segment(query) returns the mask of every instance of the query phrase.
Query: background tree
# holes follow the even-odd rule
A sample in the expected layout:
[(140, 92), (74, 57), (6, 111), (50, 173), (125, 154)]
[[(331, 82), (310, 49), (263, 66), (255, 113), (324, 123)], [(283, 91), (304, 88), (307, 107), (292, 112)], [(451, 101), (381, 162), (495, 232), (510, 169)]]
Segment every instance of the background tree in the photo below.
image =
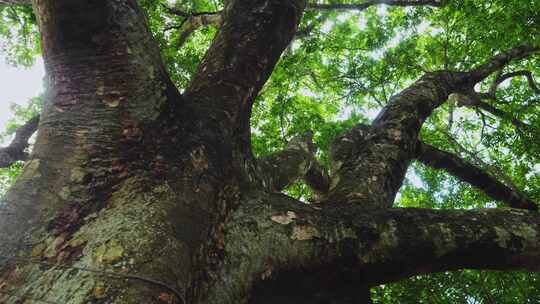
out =
[[(40, 118), (20, 109), (26, 123), (12, 123), (13, 141), (0, 151), (0, 163), (14, 175), (20, 160), (26, 165), (7, 194), (0, 218), (2, 266), (0, 289), (3, 302), (37, 301), (55, 303), (162, 303), (369, 303), (370, 297), (385, 303), (457, 303), (513, 303), (538, 301), (538, 277), (532, 273), (448, 272), (456, 269), (538, 270), (540, 219), (536, 211), (540, 196), (537, 95), (539, 2), (535, 1), (378, 1), (352, 2), (250, 1), (107, 1), (33, 1), (0, 1), (5, 52), (14, 63), (30, 65), (39, 39), (47, 71), (47, 89)], [(39, 131), (31, 155), (25, 149), (39, 119)], [(389, 285), (408, 276), (414, 279)]]

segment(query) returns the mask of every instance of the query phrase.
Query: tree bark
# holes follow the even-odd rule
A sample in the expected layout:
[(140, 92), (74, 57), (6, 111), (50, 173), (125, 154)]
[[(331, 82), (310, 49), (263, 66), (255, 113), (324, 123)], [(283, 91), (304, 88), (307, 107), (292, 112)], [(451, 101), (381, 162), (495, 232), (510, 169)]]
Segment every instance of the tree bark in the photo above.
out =
[[(359, 126), (340, 137), (333, 153), (334, 166), (330, 186), (325, 172), (314, 161), (310, 138), (293, 141), (283, 151), (256, 161), (251, 153), (249, 121), (253, 102), (297, 30), (305, 2), (284, 0), (226, 1), (222, 24), (200, 67), (182, 96), (170, 81), (140, 8), (135, 0), (33, 0), (40, 29), (48, 86), (35, 147), (19, 179), (6, 196), (5, 212), (0, 213), (0, 303), (20, 303), (27, 300), (55, 303), (306, 303), (322, 302), (347, 303), (369, 302), (369, 287), (419, 274), (463, 268), (518, 269), (538, 271), (540, 219), (536, 213), (523, 210), (486, 210), (452, 211), (413, 209), (389, 209), (409, 163), (415, 156), (419, 130), (424, 120), (453, 92), (469, 88), (510, 61), (530, 52), (531, 48), (517, 48), (468, 73), (439, 72), (426, 75), (402, 93), (395, 96), (371, 126)], [(302, 177), (317, 190), (327, 191), (326, 204), (307, 205), (275, 192)]]

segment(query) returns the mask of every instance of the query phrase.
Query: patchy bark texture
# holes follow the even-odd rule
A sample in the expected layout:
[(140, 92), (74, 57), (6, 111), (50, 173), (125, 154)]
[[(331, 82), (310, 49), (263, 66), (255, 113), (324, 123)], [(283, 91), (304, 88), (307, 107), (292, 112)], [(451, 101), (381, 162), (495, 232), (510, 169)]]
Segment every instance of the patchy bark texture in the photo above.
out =
[[(515, 209), (455, 211), (390, 208), (410, 162), (418, 156), (418, 135), (425, 119), (453, 93), (469, 92), (477, 82), (504, 67), (511, 60), (521, 58), (537, 50), (528, 46), (518, 47), (469, 72), (430, 72), (392, 99), (371, 125), (358, 125), (337, 138), (332, 149), (330, 174), (316, 161), (310, 133), (294, 138), (282, 151), (257, 159), (252, 156), (249, 123), (253, 103), (286, 47), (294, 37), (306, 4), (302, 1), (270, 0), (226, 0), (219, 30), (204, 59), (183, 95), (172, 85), (136, 0), (33, 0), (33, 6), (38, 18), (49, 85), (35, 147), (19, 179), (6, 196), (5, 212), (0, 213), (0, 303), (20, 303), (25, 300), (64, 303), (370, 303), (369, 287), (419, 274), (465, 268), (538, 271), (540, 220), (536, 212)], [(475, 181), (487, 194), (523, 209), (535, 204), (498, 187), (496, 182), (476, 171)], [(473, 183), (459, 168), (472, 169), (443, 152), (425, 149), (419, 157), (432, 166), (442, 167)], [(277, 192), (301, 178), (314, 189), (321, 204), (307, 205)], [(13, 145), (23, 152), (35, 120), (19, 132)], [(422, 1), (392, 1), (412, 5)], [(433, 5), (441, 2), (423, 1)]]

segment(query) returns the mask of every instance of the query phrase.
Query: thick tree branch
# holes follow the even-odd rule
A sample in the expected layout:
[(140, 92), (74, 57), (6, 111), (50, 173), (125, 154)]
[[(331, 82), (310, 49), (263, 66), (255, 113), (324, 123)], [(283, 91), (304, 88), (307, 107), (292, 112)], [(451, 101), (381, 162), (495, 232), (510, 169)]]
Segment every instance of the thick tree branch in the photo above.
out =
[(456, 155), (450, 153), (436, 148), (430, 145), (420, 142), (418, 148), (418, 160), (424, 164), (433, 168), (446, 170), (450, 174), (461, 180), (470, 184), (486, 194), (493, 199), (504, 202), (514, 208), (537, 210), (538, 208), (537, 204), (529, 199), (522, 193), (516, 191), (508, 187), (481, 169), (467, 162)]
[(39, 121), (39, 115), (34, 117), (27, 122), (23, 125), (16, 131), (15, 136), (11, 143), (6, 147), (0, 149), (0, 168), (8, 167), (17, 161), (26, 160), (28, 156), (25, 150), (28, 146), (28, 140), (34, 133), (37, 130)]
[(366, 9), (373, 5), (383, 4), (391, 6), (430, 6), (439, 7), (444, 6), (446, 1), (438, 0), (372, 0), (361, 3), (349, 3), (327, 4), (309, 3), (306, 8), (310, 10), (319, 10), (323, 11), (332, 10), (352, 10), (361, 11)]
[(221, 140), (228, 141), (245, 153), (250, 154), (250, 135), (249, 118), (254, 99), (270, 75), (281, 54), (294, 36), (304, 8), (304, 2), (300, 0), (296, 1), (275, 0), (271, 1), (235, 1), (228, 2), (222, 14), (222, 25), (184, 94), (185, 99), (189, 104), (189, 112), (202, 115), (201, 120), (208, 120), (210, 116), (218, 124), (224, 124), (220, 128), (225, 134), (220, 135)]
[(286, 146), (282, 151), (257, 159), (259, 169), (265, 188), (272, 192), (278, 192), (302, 178), (317, 194), (321, 195), (327, 192), (328, 188), (328, 176), (324, 168), (319, 165), (314, 155), (316, 151), (316, 149), (312, 141), (312, 133), (309, 132), (301, 136), (294, 137)]
[[(315, 209), (280, 195), (274, 195), (261, 199), (253, 199), (243, 205), (234, 218), (242, 218), (241, 222), (230, 222), (226, 228), (225, 253), (236, 267), (225, 267), (222, 276), (230, 279), (219, 281), (231, 298), (223, 298), (221, 303), (235, 303), (234, 296), (245, 294), (254, 285), (259, 285), (264, 295), (264, 285), (272, 287), (274, 282), (281, 282), (280, 286), (291, 286), (282, 292), (312, 297), (320, 290), (334, 290), (338, 287), (357, 286), (348, 292), (358, 293), (358, 286), (365, 284), (371, 286), (391, 282), (416, 275), (467, 268), (476, 269), (540, 271), (540, 217), (537, 212), (522, 210), (446, 210), (404, 209), (368, 210), (351, 206)], [(309, 284), (299, 285), (299, 278), (310, 280)], [(250, 274), (251, 280), (245, 280), (246, 273)]]
[(329, 202), (351, 202), (376, 204), (372, 207), (383, 208), (392, 206), (396, 194), (401, 185), (410, 161), (416, 157), (416, 144), (421, 127), (425, 121), (435, 109), (445, 102), (452, 93), (468, 94), (473, 91), (474, 85), (502, 68), (512, 60), (524, 58), (536, 52), (539, 48), (528, 46), (520, 46), (497, 55), (478, 67), (468, 72), (439, 71), (426, 74), (410, 86), (398, 94), (391, 97), (389, 102), (381, 111), (367, 131), (362, 132), (362, 136), (354, 136), (348, 139), (347, 145), (352, 145), (362, 153), (353, 153), (339, 159), (340, 167), (332, 172), (332, 181), (328, 198)]

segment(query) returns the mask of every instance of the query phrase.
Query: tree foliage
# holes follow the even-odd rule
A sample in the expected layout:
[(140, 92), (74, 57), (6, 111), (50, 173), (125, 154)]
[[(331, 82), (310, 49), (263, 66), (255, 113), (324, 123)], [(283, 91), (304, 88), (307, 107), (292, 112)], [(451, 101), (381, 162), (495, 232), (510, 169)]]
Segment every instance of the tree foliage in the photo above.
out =
[[(308, 7), (297, 35), (284, 54), (257, 100), (251, 120), (253, 149), (256, 155), (267, 155), (280, 149), (295, 135), (313, 131), (319, 162), (328, 167), (330, 144), (335, 137), (359, 122), (370, 123), (392, 96), (402, 90), (427, 71), (448, 70), (468, 70), (503, 50), (522, 44), (540, 45), (540, 1), (504, 0), (454, 0), (439, 6), (401, 7), (374, 5), (364, 10), (337, 9), (323, 10)], [(514, 71), (529, 71), (531, 78), (520, 76), (508, 78), (500, 83), (486, 101), (499, 112), (488, 111), (478, 103), (469, 104), (452, 99), (431, 115), (421, 132), (422, 141), (455, 154), (485, 170), (507, 185), (524, 191), (533, 201), (540, 202), (540, 93), (533, 79), (540, 77), (540, 57), (533, 57), (508, 65), (502, 73), (489, 78), (476, 88), (478, 92), (489, 92), (497, 78)], [(540, 277), (534, 274), (475, 271), (466, 270), (419, 277), (380, 287), (374, 293), (374, 299), (384, 303), (537, 303), (540, 299)], [(219, 14), (224, 4), (218, 0), (167, 1), (141, 0), (140, 4), (145, 9), (150, 27), (161, 48), (162, 55), (172, 79), (179, 88), (185, 88), (218, 29), (215, 25), (201, 26), (186, 37), (186, 24), (201, 14)], [(412, 166), (397, 199), (397, 206), (466, 209), (500, 206), (500, 202), (494, 201), (470, 186), (445, 173), (417, 163)], [(2, 51), (13, 65), (30, 66), (39, 49), (34, 15), (28, 7), (0, 7)], [(28, 109), (14, 108), (16, 119), (8, 124), (6, 134), (10, 134), (34, 114), (39, 103), (34, 102)], [(12, 181), (20, 167), (19, 163), (0, 172), (0, 188), (5, 189)], [(311, 194), (306, 186), (299, 183), (286, 190), (290, 195), (308, 200)], [(330, 1), (322, 4), (339, 5), (344, 1)]]

